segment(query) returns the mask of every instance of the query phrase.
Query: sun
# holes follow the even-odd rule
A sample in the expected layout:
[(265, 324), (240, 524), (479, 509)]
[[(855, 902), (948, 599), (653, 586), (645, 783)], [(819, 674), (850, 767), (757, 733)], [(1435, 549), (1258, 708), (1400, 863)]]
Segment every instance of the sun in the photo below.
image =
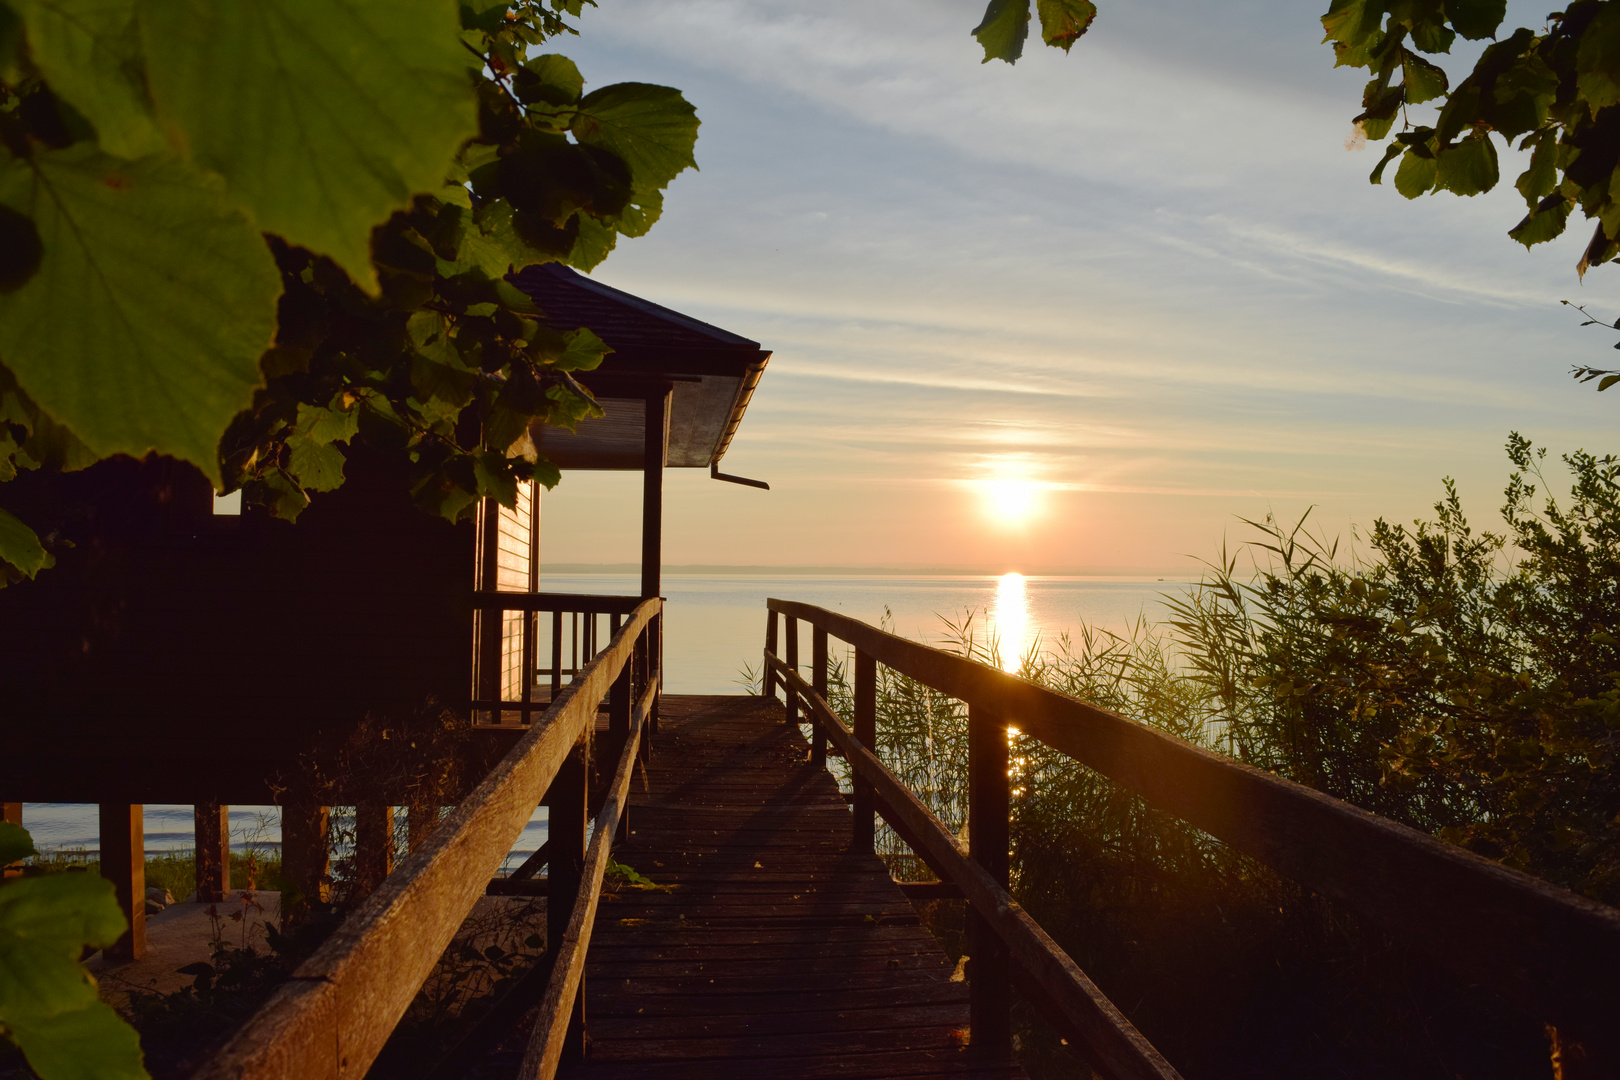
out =
[(1003, 476), (986, 480), (983, 485), (986, 513), (999, 525), (1013, 527), (1025, 525), (1041, 511), (1043, 490), (1040, 484), (1027, 478)]

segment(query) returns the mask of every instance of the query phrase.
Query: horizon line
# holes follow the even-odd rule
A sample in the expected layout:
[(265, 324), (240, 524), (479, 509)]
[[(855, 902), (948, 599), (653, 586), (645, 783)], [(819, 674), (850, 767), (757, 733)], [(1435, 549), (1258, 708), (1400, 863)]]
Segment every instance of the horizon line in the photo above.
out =
[[(1012, 572), (1031, 577), (1147, 577), (1163, 580), (1170, 576), (1179, 581), (1187, 576), (1184, 572), (1164, 567), (1112, 567), (1090, 566), (1050, 567), (1014, 565), (992, 570), (986, 566), (899, 566), (718, 564), (665, 564), (661, 569), (662, 574), (713, 575), (882, 576), (955, 576), (1000, 577)], [(597, 563), (571, 562), (542, 563), (539, 574), (631, 574), (640, 572), (642, 564), (633, 562)]]

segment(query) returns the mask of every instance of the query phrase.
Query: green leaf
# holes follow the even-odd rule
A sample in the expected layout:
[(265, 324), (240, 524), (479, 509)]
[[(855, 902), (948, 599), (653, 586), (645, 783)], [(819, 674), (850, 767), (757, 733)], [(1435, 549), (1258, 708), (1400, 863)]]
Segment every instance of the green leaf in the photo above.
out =
[(582, 327), (563, 334), (566, 345), (562, 353), (551, 362), (557, 370), (566, 371), (595, 370), (608, 353), (614, 352), (589, 328)]
[(54, 557), (44, 550), (35, 532), (25, 524), (5, 510), (0, 509), (0, 560), (11, 565), (32, 580), (40, 570), (54, 566)]
[(1594, 110), (1620, 103), (1620, 11), (1612, 4), (1603, 4), (1580, 38), (1576, 59), (1577, 87)]
[(475, 482), (481, 495), (493, 497), (503, 506), (516, 507), (517, 479), (512, 473), (506, 457), (502, 454), (486, 451), (476, 455), (474, 465)]
[(83, 1008), (50, 1016), (8, 1022), (11, 1037), (23, 1051), (31, 1068), (43, 1080), (148, 1080), (138, 1034), (106, 1003), (95, 1001)]
[(1423, 103), (1444, 94), (1449, 84), (1444, 70), (1408, 50), (1403, 57), (1403, 75), (1405, 87), (1405, 101), (1410, 104)]
[(319, 445), (323, 445), (335, 442), (346, 442), (358, 432), (359, 408), (323, 407), (299, 403), (295, 428), (297, 434)]
[(132, 159), (168, 149), (152, 115), (133, 0), (27, 0), (19, 6), (27, 28), (30, 55), (53, 91), (94, 125), (101, 148), (112, 154)]
[(1012, 65), (1021, 57), (1024, 43), (1027, 37), (1030, 18), (1028, 0), (989, 0), (983, 19), (971, 32), (986, 52), (982, 64), (998, 58)]
[(1527, 247), (1554, 239), (1565, 230), (1572, 203), (1560, 196), (1550, 196), (1535, 208), (1509, 232), (1510, 237)]
[(1369, 175), (1369, 182), (1373, 184), (1381, 184), (1384, 172), (1389, 162), (1402, 153), (1403, 147), (1401, 143), (1394, 143), (1387, 147), (1383, 156)]
[(560, 469), (548, 460), (540, 459), (532, 464), (532, 479), (540, 483), (549, 490), (555, 488), (561, 478)]
[(617, 232), (590, 215), (582, 213), (578, 217), (579, 227), (574, 246), (567, 259), (568, 264), (588, 273), (602, 263), (616, 246)]
[(1598, 391), (1605, 391), (1617, 382), (1620, 382), (1620, 375), (1607, 375), (1599, 382)]
[(29, 832), (19, 825), (8, 822), (0, 822), (0, 867), (11, 865), (37, 853)]
[(1037, 11), (1040, 19), (1043, 39), (1048, 46), (1062, 47), (1066, 53), (1077, 39), (1087, 32), (1097, 15), (1097, 7), (1089, 0), (1037, 0)]
[(1418, 49), (1431, 54), (1448, 53), (1456, 37), (1455, 31), (1441, 23), (1421, 21), (1412, 29), (1412, 41)]
[(570, 129), (581, 143), (603, 149), (617, 155), (629, 167), (634, 191), (641, 193), (665, 188), (684, 168), (697, 168), (693, 152), (700, 122), (694, 109), (676, 89), (641, 83), (620, 83), (598, 89), (581, 100), (580, 110)]
[(87, 1008), (98, 1000), (95, 983), (77, 962), (83, 946), (104, 947), (114, 943), (128, 925), (115, 899), (111, 882), (94, 875), (80, 872), (26, 878), (0, 886), (0, 1026), (10, 1027), (14, 1033), (27, 1022)]
[(1506, 14), (1506, 0), (1447, 0), (1446, 9), (1451, 24), (1464, 39), (1477, 40), (1493, 37)]
[(347, 459), (336, 444), (318, 442), (310, 439), (292, 441), (288, 464), (288, 470), (306, 491), (330, 491), (340, 487), (343, 481), (343, 467)]
[(1496, 151), (1488, 135), (1483, 134), (1465, 140), (1441, 151), (1438, 156), (1437, 187), (1463, 196), (1473, 196), (1489, 190), (1495, 186), (1499, 177)]
[(0, 202), (33, 216), (46, 250), (39, 272), (23, 288), (0, 296), (0, 355), (31, 399), (101, 456), (123, 452), (139, 458), (152, 450), (189, 460), (219, 485), (216, 445), (233, 416), (250, 405), (261, 375), (256, 361), (273, 339), (281, 277), (259, 233), (240, 214), (225, 207), (218, 187), (181, 162), (160, 157), (122, 163), (87, 145), (37, 153), (26, 163), (0, 155)]
[(1409, 199), (1414, 199), (1429, 191), (1434, 187), (1437, 173), (1437, 160), (1433, 157), (1423, 157), (1408, 149), (1403, 157), (1394, 181), (1394, 185), (1399, 193)]
[(662, 193), (658, 191), (634, 194), (631, 204), (619, 214), (616, 224), (617, 230), (623, 235), (634, 238), (645, 235), (661, 216), (663, 205)]
[(386, 4), (347, 0), (137, 0), (153, 96), (194, 160), (224, 177), (232, 198), (250, 209), (260, 228), (334, 259), (359, 284), (376, 291), (369, 244), (371, 231), (418, 193), (432, 192), (443, 182), (462, 143), (477, 134), (475, 99), (467, 72), (470, 56), (459, 42), (457, 7), (451, 0), (394, 0)]
[(1557, 184), (1557, 131), (1549, 129), (1538, 133), (1534, 136), (1534, 146), (1529, 167), (1520, 175), (1515, 185), (1529, 207), (1534, 209), (1538, 202), (1553, 191)]
[(573, 61), (564, 56), (556, 54), (546, 54), (528, 59), (514, 76), (514, 88), (519, 99), (526, 104), (540, 102), (557, 106), (571, 106), (580, 101), (585, 81)]

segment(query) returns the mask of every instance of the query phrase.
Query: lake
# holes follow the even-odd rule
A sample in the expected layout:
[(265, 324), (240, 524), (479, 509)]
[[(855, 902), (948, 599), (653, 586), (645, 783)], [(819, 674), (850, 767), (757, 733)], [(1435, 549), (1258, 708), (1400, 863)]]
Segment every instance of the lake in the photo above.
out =
[[(1075, 633), (1082, 624), (1122, 632), (1142, 616), (1151, 624), (1166, 617), (1161, 593), (1182, 591), (1186, 582), (1153, 578), (1001, 576), (975, 575), (945, 576), (673, 574), (666, 576), (665, 676), (667, 692), (691, 694), (740, 693), (744, 666), (758, 668), (764, 640), (766, 597), (797, 600), (876, 624), (887, 617), (897, 634), (937, 643), (948, 636), (947, 619), (959, 622), (973, 614), (973, 625), (997, 640), (1004, 666), (1011, 666), (1032, 644)], [(99, 844), (97, 807), (84, 804), (26, 803), (23, 821), (41, 849), (93, 849)], [(145, 807), (147, 852), (190, 848), (193, 842), (192, 809), (189, 805), (162, 804)], [(231, 807), (233, 843), (237, 848), (279, 845), (279, 815), (276, 807)], [(640, 578), (631, 574), (560, 574), (541, 578), (543, 591), (634, 595)], [(527, 856), (545, 839), (545, 812), (539, 809), (512, 850), (514, 860)], [(802, 657), (808, 658), (808, 634), (801, 639)]]

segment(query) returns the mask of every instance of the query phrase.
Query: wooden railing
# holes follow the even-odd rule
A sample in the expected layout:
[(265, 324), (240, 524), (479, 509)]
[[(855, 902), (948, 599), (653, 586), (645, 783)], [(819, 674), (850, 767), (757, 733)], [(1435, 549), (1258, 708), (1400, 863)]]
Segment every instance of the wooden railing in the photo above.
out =
[[(971, 1040), (1005, 1050), (1010, 1042), (1008, 984), (1016, 977), (1030, 1001), (1113, 1078), (1170, 1078), (1178, 1074), (1008, 893), (1009, 724), (1294, 880), (1375, 922), (1435, 960), (1516, 998), (1536, 1019), (1557, 1027), (1563, 1047), (1580, 1046), (1594, 1075), (1620, 1075), (1620, 912), (1314, 791), (1185, 742), (1166, 733), (976, 662), (916, 643), (819, 607), (770, 598), (764, 664), (765, 694), (786, 689), (788, 722), (812, 724), (814, 760), (824, 763), (826, 738), (847, 758), (853, 784), (855, 841), (870, 848), (876, 812), (970, 907)], [(917, 797), (874, 756), (877, 663), (967, 704), (969, 717), (968, 853)], [(827, 635), (853, 645), (853, 731), (827, 705)], [(813, 627), (811, 681), (799, 673), (798, 624), (802, 619)]]
[[(475, 591), (473, 606), (487, 621), (481, 635), (478, 656), (477, 691), (471, 704), (478, 714), (498, 724), (505, 715), (516, 712), (519, 723), (528, 724), (535, 709), (535, 693), (538, 677), (549, 676), (549, 700), (556, 700), (566, 678), (576, 677), (642, 600), (633, 596), (564, 593)], [(520, 633), (519, 692), (515, 698), (503, 698), (502, 689), (504, 670), (500, 617), (509, 612), (523, 612)], [(539, 665), (539, 622), (548, 613), (550, 617), (550, 654), (548, 667)]]
[[(530, 1040), (524, 1078), (550, 1078), (570, 1034), (578, 1038), (580, 1012), (576, 998), (609, 850), (624, 821), (625, 795), (644, 732), (655, 713), (661, 683), (654, 655), (662, 601), (637, 602), (623, 617), (608, 645), (567, 685), (467, 799), (458, 805), (196, 1075), (197, 1080), (319, 1080), (363, 1077), (541, 801), (548, 805), (548, 979), (545, 1006)], [(586, 843), (588, 772), (597, 713), (605, 697), (609, 704), (609, 733), (597, 756), (617, 764)]]

